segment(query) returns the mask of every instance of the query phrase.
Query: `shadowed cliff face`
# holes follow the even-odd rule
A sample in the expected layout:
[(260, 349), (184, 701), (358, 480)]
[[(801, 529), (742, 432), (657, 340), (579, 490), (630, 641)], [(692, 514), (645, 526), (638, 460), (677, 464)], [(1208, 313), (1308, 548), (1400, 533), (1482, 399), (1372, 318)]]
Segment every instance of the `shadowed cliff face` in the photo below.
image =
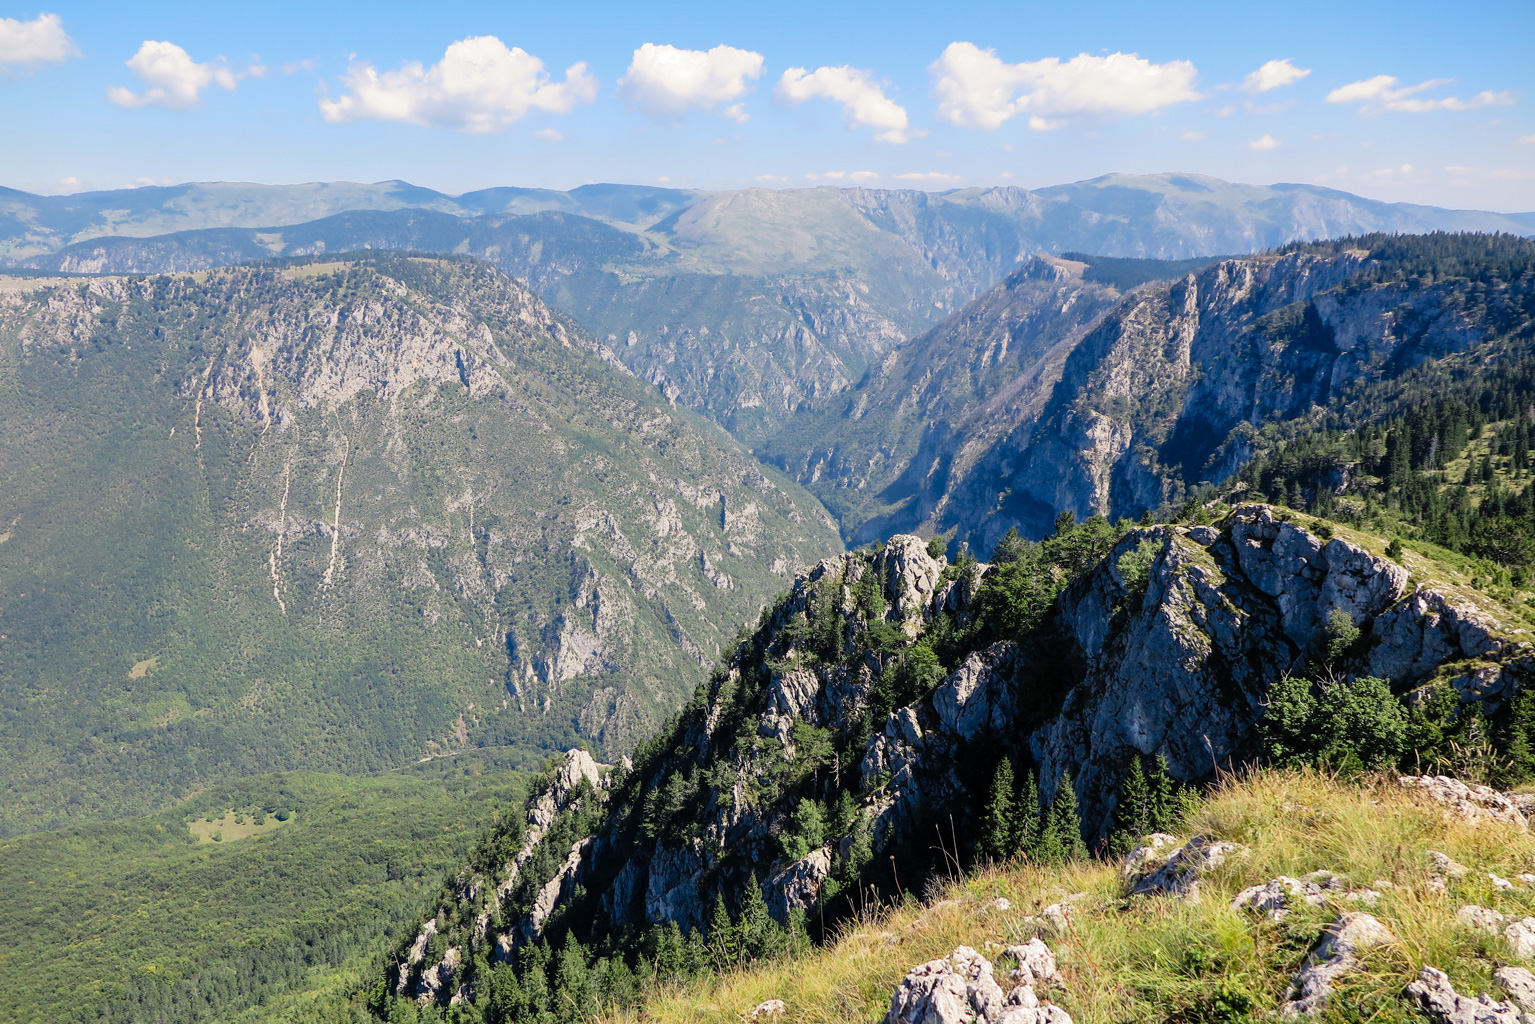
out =
[(839, 546), (825, 510), (796, 486), (770, 475), (718, 430), (669, 407), (574, 326), (502, 274), (468, 262), (383, 258), (174, 277), (15, 283), (0, 295), (0, 515), (6, 539), (0, 545), (0, 704), (9, 720), (6, 761), (22, 796), (9, 813), (36, 814), (51, 803), (47, 766), (84, 735), (113, 734), (112, 746), (79, 754), (95, 802), (127, 785), (126, 805), (165, 798), (215, 771), (235, 773), (303, 766), (370, 770), (479, 743), (515, 743), (531, 756), (584, 734), (600, 746), (628, 747), (687, 696), (744, 619), (781, 587), (791, 566)]
[(1081, 280), (1068, 264), (1035, 261), (930, 333), (890, 353), (838, 408), (794, 424), (767, 448), (767, 455), (821, 496), (841, 517), (844, 535), (862, 540), (892, 528), (951, 533), (986, 551), (1011, 527), (1035, 538), (1046, 534), (1060, 512), (1128, 517), (1184, 500), (1189, 487), (1224, 480), (1251, 455), (1253, 430), (1343, 408), (1359, 388), (1384, 388), (1429, 361), (1464, 353), (1522, 327), (1535, 283), (1528, 252), (1509, 278), (1423, 272), (1412, 246), (1476, 248), (1475, 238), (1402, 240), (1376, 235), (1356, 248), (1329, 244), (1221, 261), (1176, 281), (1146, 285), (1125, 296)]
[[(451, 948), (494, 945), (502, 959), (557, 924), (587, 943), (627, 942), (658, 923), (706, 929), (717, 895), (735, 907), (754, 883), (779, 919), (869, 881), (913, 887), (942, 864), (934, 836), (965, 851), (973, 844), (995, 767), (1004, 755), (1036, 774), (1047, 799), (1070, 773), (1089, 839), (1104, 835), (1127, 765), (1140, 755), (1161, 755), (1176, 779), (1201, 782), (1254, 756), (1256, 727), (1274, 684), (1318, 658), (1329, 618), (1345, 616), (1362, 634), (1337, 672), (1389, 677), (1399, 693), (1432, 686), (1494, 711), (1528, 677), (1535, 651), (1520, 613), (1490, 603), (1456, 576), (1424, 561), (1409, 569), (1378, 554), (1384, 542), (1263, 505), (1247, 505), (1214, 526), (1155, 526), (1128, 530), (1061, 591), (1035, 628), (1009, 638), (981, 628), (952, 670), (922, 675), (923, 655), (982, 622), (995, 565), (950, 565), (913, 536), (896, 536), (884, 547), (827, 560), (797, 577), (792, 593), (767, 615), (657, 742), (577, 794), (586, 761), (577, 751), (530, 810), (528, 838), (506, 864), (465, 872), (435, 922), (475, 919), (479, 932), (450, 934)], [(451, 954), (439, 965), (409, 955), (390, 979), (395, 991), (428, 1001), (474, 987)], [(825, 808), (825, 830), (807, 836), (801, 812), (807, 800)], [(544, 820), (555, 806), (567, 808), (554, 828)]]

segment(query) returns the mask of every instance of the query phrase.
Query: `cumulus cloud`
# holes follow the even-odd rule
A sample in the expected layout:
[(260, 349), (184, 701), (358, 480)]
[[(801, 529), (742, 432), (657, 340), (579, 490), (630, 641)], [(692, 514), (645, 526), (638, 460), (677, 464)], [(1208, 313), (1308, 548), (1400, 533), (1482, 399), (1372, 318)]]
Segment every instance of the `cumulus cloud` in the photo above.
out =
[(202, 90), (214, 84), (231, 91), (236, 90), (238, 76), (222, 58), (204, 63), (195, 62), (182, 47), (167, 41), (146, 40), (126, 65), (141, 81), (146, 88), (140, 93), (120, 86), (108, 88), (107, 96), (112, 103), (126, 107), (159, 106), (174, 110), (184, 110), (199, 104)]
[(1280, 147), (1281, 142), (1268, 134), (1264, 134), (1263, 136), (1246, 144), (1248, 149), (1256, 151), (1263, 151), (1272, 150)]
[(78, 49), (64, 30), (59, 16), (55, 14), (41, 14), (29, 22), (10, 18), (0, 18), (0, 73), (39, 64), (61, 62), (80, 54)]
[(1326, 102), (1338, 104), (1359, 104), (1362, 110), (1419, 113), (1442, 110), (1462, 111), (1495, 105), (1510, 105), (1515, 102), (1512, 92), (1483, 91), (1466, 99), (1453, 96), (1434, 98), (1419, 98), (1417, 94), (1454, 83), (1454, 79), (1433, 79), (1411, 86), (1403, 86), (1395, 76), (1379, 75), (1334, 89), (1326, 97)]
[(842, 105), (844, 121), (849, 128), (870, 127), (877, 130), (876, 141), (895, 143), (906, 143), (912, 138), (906, 109), (887, 97), (881, 87), (873, 81), (870, 72), (844, 65), (839, 67), (823, 66), (812, 72), (800, 67), (791, 67), (782, 74), (775, 93), (778, 98), (796, 106), (812, 99), (825, 99)]
[(944, 183), (961, 181), (959, 176), (942, 172), (931, 171), (933, 172), (912, 172), (895, 175), (898, 180), (921, 182)]
[(341, 122), (367, 119), (408, 123), (429, 127), (450, 127), (469, 134), (497, 133), (533, 111), (562, 114), (595, 100), (599, 84), (581, 61), (566, 68), (564, 82), (551, 81), (543, 61), (518, 47), (509, 48), (496, 36), (468, 37), (447, 47), (441, 61), (427, 69), (420, 62), (408, 62), (395, 70), (380, 72), (367, 62), (353, 62), (342, 81), (349, 91), (336, 100), (322, 99), (319, 106), (326, 121)]
[[(881, 176), (876, 172), (864, 170), (850, 172), (840, 171), (828, 171), (822, 174), (808, 173), (805, 176), (807, 180), (815, 181), (822, 180), (830, 180), (835, 181), (848, 180), (858, 183), (865, 183), (877, 180)], [(764, 177), (757, 180), (766, 180)]]
[(930, 67), (936, 81), (940, 117), (958, 126), (994, 129), (1015, 116), (1030, 115), (1030, 127), (1040, 131), (1057, 126), (1057, 119), (1082, 115), (1125, 116), (1148, 113), (1170, 105), (1199, 98), (1193, 86), (1196, 71), (1192, 63), (1180, 60), (1157, 65), (1134, 54), (1116, 53), (1104, 57), (1081, 54), (1065, 62), (1055, 57), (1012, 65), (970, 42), (953, 42)]
[(682, 49), (666, 44), (646, 43), (635, 51), (626, 75), (619, 80), (620, 91), (631, 105), (656, 121), (679, 117), (690, 109), (715, 111), (742, 124), (749, 119), (740, 100), (763, 71), (764, 58), (761, 53), (720, 45), (707, 51)]
[(1279, 60), (1269, 60), (1245, 78), (1241, 89), (1250, 93), (1261, 93), (1292, 84), (1296, 81), (1309, 75), (1312, 70), (1298, 68), (1293, 65), (1290, 58)]

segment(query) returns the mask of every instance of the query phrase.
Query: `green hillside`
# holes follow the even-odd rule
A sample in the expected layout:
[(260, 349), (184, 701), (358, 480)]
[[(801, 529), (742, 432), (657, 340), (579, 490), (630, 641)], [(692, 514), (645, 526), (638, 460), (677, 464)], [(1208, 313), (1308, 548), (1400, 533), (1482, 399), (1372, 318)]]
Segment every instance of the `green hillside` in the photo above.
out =
[(723, 432), (667, 405), (520, 286), (476, 263), (388, 258), (85, 283), (6, 279), (0, 312), (0, 832), (13, 834), (83, 818), (142, 813), (219, 778), (297, 768), (364, 773), (479, 744), (512, 745), (529, 761), (583, 738), (623, 750), (682, 700), (741, 622), (778, 590), (789, 567), (833, 551), (838, 539), (818, 504), (793, 485), (769, 476)]

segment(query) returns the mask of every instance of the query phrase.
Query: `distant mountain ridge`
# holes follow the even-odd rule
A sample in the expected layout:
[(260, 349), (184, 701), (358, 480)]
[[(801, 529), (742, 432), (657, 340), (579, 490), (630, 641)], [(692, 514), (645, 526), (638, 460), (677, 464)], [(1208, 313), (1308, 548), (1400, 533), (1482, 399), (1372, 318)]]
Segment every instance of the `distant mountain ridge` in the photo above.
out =
[(1252, 456), (1260, 430), (1305, 429), (1324, 415), (1350, 427), (1363, 421), (1365, 396), (1377, 411), (1434, 367), (1474, 376), (1478, 365), (1529, 347), (1535, 327), (1535, 242), (1503, 236), (1442, 235), (1350, 237), (1217, 261), (1200, 270), (1121, 293), (1087, 274), (1083, 263), (1038, 257), (936, 328), (890, 352), (852, 389), (824, 407), (797, 417), (757, 455), (801, 480), (839, 517), (845, 538), (857, 544), (899, 532), (945, 533), (987, 551), (1012, 527), (1033, 538), (1048, 535), (1060, 513), (1133, 518), (1186, 500), (1203, 483), (1220, 484)]
[(770, 438), (803, 406), (817, 406), (848, 387), (895, 345), (925, 331), (1038, 253), (1082, 252), (1114, 257), (1172, 259), (1256, 251), (1294, 240), (1373, 232), (1473, 231), (1535, 233), (1535, 214), (1502, 214), (1384, 203), (1310, 185), (1242, 185), (1191, 174), (1115, 175), (1032, 191), (1012, 186), (928, 192), (861, 188), (750, 189), (717, 192), (620, 185), (589, 185), (565, 192), (501, 187), (452, 196), (400, 182), (262, 186), (221, 183), (47, 197), (0, 191), (0, 257), (18, 266), (80, 272), (183, 272), (267, 259), (370, 248), (464, 254), (495, 264), (571, 315), (669, 398), (705, 413), (751, 446)]

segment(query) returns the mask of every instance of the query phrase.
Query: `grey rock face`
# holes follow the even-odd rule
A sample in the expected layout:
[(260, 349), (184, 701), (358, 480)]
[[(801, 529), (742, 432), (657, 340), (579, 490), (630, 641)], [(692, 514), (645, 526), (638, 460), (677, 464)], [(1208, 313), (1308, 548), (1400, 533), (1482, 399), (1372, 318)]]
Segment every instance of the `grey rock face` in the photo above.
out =
[[(753, 705), (707, 700), (677, 733), (676, 748), (690, 753), (647, 782), (646, 802), (676, 781), (703, 805), (686, 830), (627, 846), (602, 831), (580, 868), (600, 878), (602, 911), (620, 928), (675, 921), (685, 929), (704, 928), (717, 891), (732, 899), (754, 874), (775, 919), (809, 905), (851, 855), (862, 827), (879, 864), (893, 843), (932, 842), (933, 810), (978, 806), (975, 766), (977, 751), (1024, 750), (1038, 768), (1047, 800), (1070, 772), (1089, 831), (1104, 826), (1130, 755), (1163, 754), (1175, 776), (1194, 781), (1252, 749), (1251, 732), (1273, 683), (1307, 651), (1328, 611), (1343, 609), (1369, 637), (1372, 624), (1403, 602), (1401, 568), (1340, 539), (1325, 542), (1275, 508), (1245, 505), (1197, 540), (1189, 530), (1165, 527), (1136, 530), (1059, 600), (1044, 650), (1004, 642), (970, 653), (931, 693), (891, 712), (866, 743), (853, 778), (840, 785), (862, 795), (861, 822), (797, 862), (785, 863), (781, 852), (794, 801), (754, 801), (751, 791), (801, 757), (795, 728), (845, 729), (860, 722), (884, 666), (874, 652), (860, 662), (833, 666), (801, 652), (810, 622), (841, 616), (844, 644), (861, 629), (867, 583), (878, 582), (888, 624), (921, 624), (945, 609), (965, 617), (974, 585), (951, 579), (917, 537), (896, 537), (874, 563), (857, 554), (826, 561), (798, 577), (791, 595), (764, 620), (765, 635), (792, 637), (759, 667), (737, 660), (716, 676), (713, 694), (752, 693)], [(1152, 834), (1124, 863), (1125, 890), (1140, 895), (1198, 899), (1200, 877), (1244, 851), (1233, 843)], [(1380, 894), (1325, 871), (1302, 878), (1278, 878), (1244, 891), (1234, 905), (1278, 920), (1300, 905), (1356, 906), (1379, 900)], [(1432, 782), (1414, 786), (1432, 800), (1447, 794), (1478, 813), (1514, 814), (1498, 798)], [(1119, 561), (1147, 544), (1153, 553), (1142, 594), (1130, 593)], [(1068, 900), (1029, 921), (1046, 937), (1070, 927)], [(1037, 676), (1047, 664), (1065, 684), (1042, 693)], [(817, 769), (849, 775), (846, 762)], [(957, 818), (959, 835), (974, 823)], [(728, 749), (729, 761), (708, 760)]]
[(1245, 889), (1234, 898), (1231, 904), (1233, 910), (1251, 910), (1262, 914), (1277, 922), (1288, 916), (1296, 904), (1323, 906), (1327, 901), (1321, 885), (1301, 881), (1287, 876), (1280, 876), (1266, 883)]
[(1508, 924), (1503, 931), (1504, 938), (1515, 955), (1526, 960), (1535, 960), (1535, 917), (1526, 917)]
[(805, 857), (786, 866), (768, 879), (766, 901), (775, 918), (781, 921), (787, 919), (791, 911), (813, 906), (832, 867), (832, 856), (825, 849), (813, 851)]
[(1142, 866), (1136, 875), (1131, 876), (1129, 892), (1133, 895), (1177, 896), (1197, 901), (1200, 875), (1221, 866), (1229, 858), (1246, 852), (1245, 847), (1235, 843), (1214, 841), (1201, 837), (1196, 837), (1172, 852), (1158, 864), (1151, 856), (1137, 859)]
[(1535, 1010), (1535, 974), (1524, 968), (1505, 965), (1494, 972), (1494, 979), (1509, 997), (1512, 1002), (1527, 1013)]
[(1018, 966), (1009, 973), (1009, 978), (1017, 984), (1039, 987), (1061, 987), (1064, 983), (1058, 971), (1054, 954), (1045, 943), (1037, 937), (1023, 944), (1004, 947), (1004, 953), (1016, 961)]
[(1499, 1003), (1484, 993), (1476, 999), (1457, 993), (1444, 972), (1426, 965), (1417, 979), (1407, 986), (1405, 993), (1434, 1024), (1526, 1024), (1526, 1018), (1514, 1003)]
[(1504, 926), (1506, 919), (1502, 913), (1476, 905), (1462, 906), (1457, 912), (1456, 917), (1457, 923), (1470, 929), (1492, 935), (1498, 934)]
[(1360, 911), (1343, 915), (1327, 927), (1321, 940), (1308, 956), (1293, 983), (1285, 1001), (1280, 1008), (1281, 1016), (1291, 1019), (1311, 1015), (1321, 1010), (1331, 998), (1335, 981), (1360, 967), (1359, 954), (1368, 949), (1395, 941), (1393, 934), (1372, 915)]
[(1398, 779), (1399, 785), (1422, 793), (1445, 806), (1453, 815), (1470, 820), (1491, 820), (1527, 828), (1528, 821), (1518, 801), (1512, 796), (1482, 785), (1468, 784), (1449, 776), (1405, 776)]
[[(1070, 1024), (1071, 1019), (1061, 1008), (1039, 1001), (1031, 981), (1023, 981), (1008, 993), (995, 981), (991, 962), (969, 947), (960, 945), (947, 957), (922, 964), (910, 971), (894, 993), (885, 1024)], [(1049, 973), (1054, 973), (1054, 957), (1030, 947), (1024, 955)]]
[(893, 995), (890, 1009), (884, 1024), (964, 1024), (970, 1020), (989, 1019), (992, 1014), (999, 1013), (1006, 996), (994, 979), (992, 963), (968, 946), (959, 946), (947, 957), (925, 963), (911, 970)]

